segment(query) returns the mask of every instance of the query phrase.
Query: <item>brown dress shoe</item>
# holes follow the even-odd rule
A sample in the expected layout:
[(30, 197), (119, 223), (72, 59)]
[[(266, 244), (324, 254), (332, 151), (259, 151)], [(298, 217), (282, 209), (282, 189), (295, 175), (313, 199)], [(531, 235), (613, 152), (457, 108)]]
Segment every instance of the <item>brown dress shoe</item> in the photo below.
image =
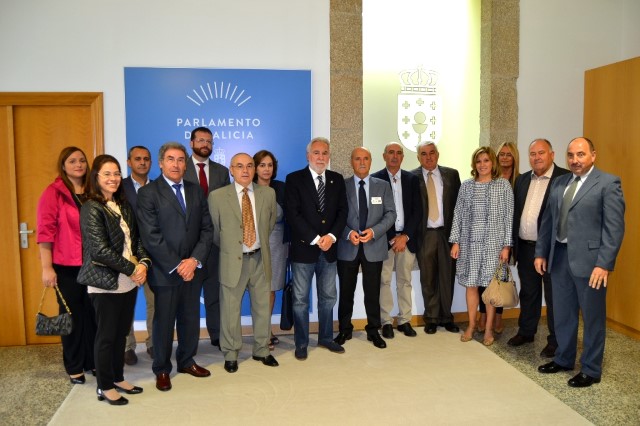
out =
[(130, 349), (124, 352), (124, 361), (126, 365), (134, 365), (138, 362), (138, 358), (134, 350)]
[(178, 372), (192, 375), (192, 376), (201, 378), (203, 377), (207, 377), (211, 375), (210, 371), (202, 367), (201, 367), (194, 363), (190, 367), (186, 368), (179, 369)]
[(161, 391), (167, 391), (171, 390), (172, 387), (169, 374), (167, 373), (160, 373), (156, 375), (156, 388)]

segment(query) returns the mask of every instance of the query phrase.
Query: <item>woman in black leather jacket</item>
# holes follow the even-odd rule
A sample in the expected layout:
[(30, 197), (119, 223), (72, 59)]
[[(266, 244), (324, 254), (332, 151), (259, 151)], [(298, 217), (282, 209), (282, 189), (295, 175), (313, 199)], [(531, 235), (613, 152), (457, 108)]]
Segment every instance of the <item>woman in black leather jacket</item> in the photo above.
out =
[(89, 199), (82, 207), (80, 216), (83, 251), (83, 263), (77, 281), (88, 286), (88, 292), (96, 313), (97, 330), (94, 351), (97, 374), (97, 392), (99, 401), (105, 400), (112, 405), (125, 405), (129, 401), (118, 393), (134, 394), (141, 393), (143, 389), (125, 381), (123, 373), (125, 342), (132, 322), (138, 287), (145, 283), (147, 270), (151, 262), (140, 240), (134, 213), (126, 201), (121, 184), (122, 177), (119, 162), (111, 155), (99, 155), (94, 161), (88, 183), (87, 194)]

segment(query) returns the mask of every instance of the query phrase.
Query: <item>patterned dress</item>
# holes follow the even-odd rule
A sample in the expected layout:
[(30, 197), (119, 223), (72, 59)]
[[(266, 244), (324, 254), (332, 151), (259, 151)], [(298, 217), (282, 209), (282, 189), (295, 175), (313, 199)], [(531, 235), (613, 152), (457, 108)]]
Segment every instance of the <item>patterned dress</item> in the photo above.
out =
[(460, 248), (459, 255), (456, 266), (456, 275), (458, 279), (458, 283), (466, 287), (488, 286), (499, 262), (500, 251), (506, 246), (512, 246), (512, 222), (514, 205), (513, 194), (509, 182), (501, 177), (485, 183), (478, 182), (473, 179), (468, 179), (462, 183), (455, 208), (452, 229), (449, 241), (453, 243), (458, 243)]

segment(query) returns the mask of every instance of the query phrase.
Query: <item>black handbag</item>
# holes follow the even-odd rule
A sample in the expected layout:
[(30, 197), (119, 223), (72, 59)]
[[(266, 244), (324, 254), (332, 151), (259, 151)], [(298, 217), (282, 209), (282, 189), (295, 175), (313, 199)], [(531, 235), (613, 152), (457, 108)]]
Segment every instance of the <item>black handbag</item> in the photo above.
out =
[(64, 336), (69, 335), (72, 331), (72, 323), (71, 312), (62, 294), (57, 286), (55, 287), (60, 299), (64, 305), (67, 312), (53, 317), (49, 317), (41, 312), (44, 299), (48, 287), (45, 287), (43, 291), (36, 319), (35, 331), (36, 335), (45, 336)]
[(289, 260), (287, 260), (287, 264), (285, 278), (285, 284), (282, 295), (282, 299), (280, 323), (280, 328), (283, 330), (292, 330), (294, 322), (293, 317), (293, 276), (291, 268), (291, 264)]

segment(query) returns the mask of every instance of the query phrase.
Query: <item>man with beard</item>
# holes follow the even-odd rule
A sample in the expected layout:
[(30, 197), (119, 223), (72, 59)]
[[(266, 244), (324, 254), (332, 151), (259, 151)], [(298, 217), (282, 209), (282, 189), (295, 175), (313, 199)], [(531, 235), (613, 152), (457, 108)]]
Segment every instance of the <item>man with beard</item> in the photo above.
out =
[[(213, 138), (212, 133), (207, 127), (198, 127), (191, 132), (191, 138), (190, 145), (193, 153), (188, 160), (184, 180), (199, 184), (206, 199), (209, 193), (230, 183), (229, 172), (228, 168), (213, 161), (209, 158), (213, 149)], [(208, 257), (204, 263), (204, 274), (203, 289), (206, 317), (206, 323), (212, 346), (220, 347), (220, 304), (219, 299), (220, 285), (218, 277), (218, 268), (219, 256), (218, 249), (214, 244)]]

